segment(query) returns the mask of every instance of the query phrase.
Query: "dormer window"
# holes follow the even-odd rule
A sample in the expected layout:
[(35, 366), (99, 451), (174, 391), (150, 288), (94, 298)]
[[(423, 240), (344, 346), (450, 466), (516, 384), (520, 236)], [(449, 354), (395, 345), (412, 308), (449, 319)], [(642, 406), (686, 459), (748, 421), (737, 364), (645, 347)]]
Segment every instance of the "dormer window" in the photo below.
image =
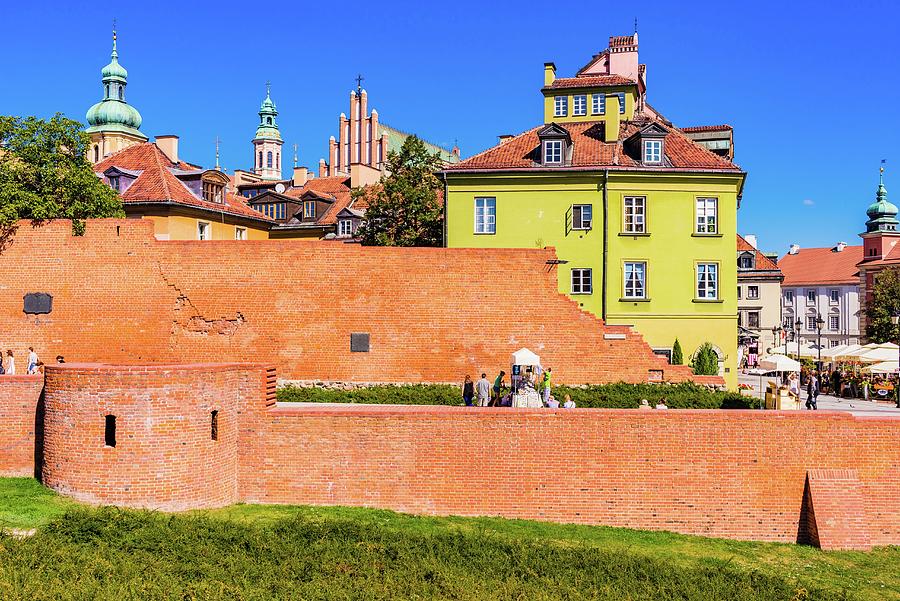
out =
[(741, 269), (754, 269), (754, 258), (751, 254), (747, 254), (739, 257), (738, 266)]
[(568, 108), (568, 96), (556, 96), (554, 106), (554, 116), (559, 117), (563, 117), (567, 116)]
[(316, 219), (316, 212), (315, 201), (305, 201), (303, 205), (303, 213), (304, 219)]
[(216, 182), (208, 181), (203, 181), (202, 187), (203, 193), (203, 199), (208, 202), (213, 202), (221, 204), (223, 202), (224, 186)]
[(573, 98), (573, 116), (583, 116), (587, 114), (587, 95), (575, 95)]
[(548, 140), (543, 143), (544, 147), (543, 160), (544, 164), (562, 164), (562, 158), (563, 140)]
[(653, 165), (657, 165), (662, 163), (662, 149), (663, 143), (662, 139), (649, 139), (643, 141), (643, 160), (644, 164)]
[(120, 191), (120, 177), (116, 175), (117, 176), (109, 176), (108, 178), (110, 187), (114, 190), (118, 192)]

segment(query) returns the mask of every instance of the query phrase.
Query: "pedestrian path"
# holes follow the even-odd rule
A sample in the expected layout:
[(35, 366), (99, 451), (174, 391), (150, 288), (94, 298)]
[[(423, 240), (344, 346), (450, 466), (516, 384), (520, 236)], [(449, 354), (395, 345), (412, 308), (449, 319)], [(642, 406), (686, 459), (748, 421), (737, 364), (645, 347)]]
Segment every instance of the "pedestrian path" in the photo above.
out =
[[(900, 410), (892, 403), (866, 401), (859, 399), (842, 399), (829, 395), (823, 394), (818, 397), (818, 410), (845, 411), (862, 416), (900, 417)], [(759, 399), (762, 395), (760, 387), (760, 381), (764, 389), (771, 377), (760, 377), (755, 375), (739, 374), (739, 383), (748, 384), (752, 387), (752, 394)], [(805, 389), (800, 399), (804, 404), (806, 400)]]

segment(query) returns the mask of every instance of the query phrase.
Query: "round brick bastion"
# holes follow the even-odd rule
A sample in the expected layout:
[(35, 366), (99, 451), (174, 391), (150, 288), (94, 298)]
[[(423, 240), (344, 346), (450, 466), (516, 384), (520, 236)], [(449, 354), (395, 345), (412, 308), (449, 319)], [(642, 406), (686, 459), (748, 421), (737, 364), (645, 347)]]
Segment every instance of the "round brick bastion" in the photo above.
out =
[(238, 501), (238, 415), (245, 403), (260, 393), (260, 367), (244, 364), (216, 364), (129, 366), (92, 364), (59, 364), (46, 367), (44, 397), (44, 429), (41, 474), (44, 485), (83, 502), (175, 511), (228, 505)]

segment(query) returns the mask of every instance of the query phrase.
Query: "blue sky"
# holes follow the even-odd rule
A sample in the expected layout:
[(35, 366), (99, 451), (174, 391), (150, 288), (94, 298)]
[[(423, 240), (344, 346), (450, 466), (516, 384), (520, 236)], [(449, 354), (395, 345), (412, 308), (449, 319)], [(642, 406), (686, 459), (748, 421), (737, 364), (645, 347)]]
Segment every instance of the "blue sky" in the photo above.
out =
[(220, 136), (222, 164), (228, 171), (252, 164), (251, 144), (266, 80), (270, 80), (285, 144), (285, 165), (289, 165), (290, 145), (299, 144), (300, 163), (313, 167), (323, 156), (360, 71), (371, 103), (384, 122), (445, 146), (458, 142), (465, 157), (494, 144), (497, 134), (521, 132), (541, 122), (542, 63), (554, 60), (560, 76), (569, 76), (607, 44), (608, 36), (630, 34), (638, 17), (641, 61), (648, 64), (648, 101), (678, 125), (729, 123), (735, 127), (736, 160), (749, 174), (739, 218), (739, 231), (757, 234), (764, 249), (783, 252), (792, 241), (806, 247), (858, 242), (866, 207), (874, 198), (879, 160), (888, 159), (886, 184), (894, 202), (900, 202), (900, 68), (900, 8), (889, 2), (863, 1), (832, 7), (820, 2), (710, 2), (574, 3), (538, 5), (519, 2), (304, 2), (236, 3), (225, 0), (213, 3), (92, 3), (83, 8), (68, 2), (13, 3), (5, 5), (4, 51), (0, 56), (0, 113), (47, 116), (59, 111), (80, 120), (101, 94), (99, 70), (109, 61), (111, 18), (118, 19), (120, 61), (129, 71), (128, 101), (140, 110), (145, 134), (179, 134), (182, 157), (205, 166), (214, 165), (214, 139)]

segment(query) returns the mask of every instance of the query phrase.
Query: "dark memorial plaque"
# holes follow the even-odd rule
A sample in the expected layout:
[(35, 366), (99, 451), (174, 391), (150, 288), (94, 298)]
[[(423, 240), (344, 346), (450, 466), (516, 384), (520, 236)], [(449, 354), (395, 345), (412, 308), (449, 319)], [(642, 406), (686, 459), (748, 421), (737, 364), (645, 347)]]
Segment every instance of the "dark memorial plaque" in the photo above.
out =
[(24, 306), (23, 311), (27, 314), (49, 314), (52, 310), (52, 303), (53, 297), (47, 293), (27, 293), (24, 297)]
[(370, 344), (370, 335), (367, 333), (351, 333), (350, 338), (350, 348), (351, 352), (369, 352)]

